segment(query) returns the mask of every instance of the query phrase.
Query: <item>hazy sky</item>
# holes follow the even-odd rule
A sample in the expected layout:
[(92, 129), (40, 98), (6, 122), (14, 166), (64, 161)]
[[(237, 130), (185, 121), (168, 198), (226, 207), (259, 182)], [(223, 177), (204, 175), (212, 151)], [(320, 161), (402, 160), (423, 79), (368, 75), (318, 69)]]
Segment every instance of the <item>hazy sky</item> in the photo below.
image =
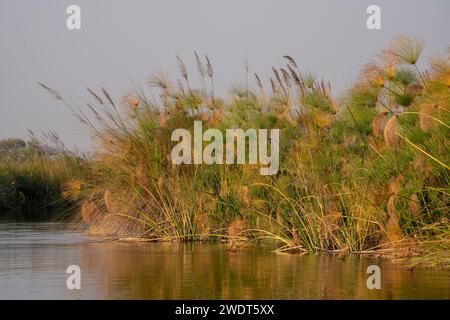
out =
[[(302, 70), (313, 72), (332, 83), (333, 92), (336, 96), (353, 82), (361, 66), (382, 49), (397, 35), (406, 34), (422, 38), (426, 45), (422, 58), (422, 64), (431, 56), (443, 53), (450, 42), (450, 0), (370, 0), (330, 0), (326, 1), (268, 0), (82, 0), (0, 0), (0, 137), (27, 137), (27, 128), (37, 132), (52, 130), (58, 132), (67, 145), (85, 148), (89, 145), (89, 138), (63, 105), (51, 98), (36, 82), (42, 82), (73, 98), (89, 98), (85, 86), (96, 89), (103, 85), (117, 98), (132, 87), (128, 75), (135, 80), (143, 82), (153, 72), (166, 69), (175, 78), (177, 74), (176, 54), (182, 57), (195, 75), (194, 51), (210, 56), (215, 70), (216, 92), (225, 93), (233, 83), (245, 81), (243, 64), (247, 58), (252, 73), (257, 72), (263, 77), (269, 73), (272, 65), (279, 66), (285, 63), (281, 57), (287, 54), (293, 56)], [(366, 9), (371, 3), (381, 6), (381, 30), (370, 31), (366, 27)], [(66, 28), (66, 8), (73, 3), (81, 7), (81, 30), (71, 31)]]

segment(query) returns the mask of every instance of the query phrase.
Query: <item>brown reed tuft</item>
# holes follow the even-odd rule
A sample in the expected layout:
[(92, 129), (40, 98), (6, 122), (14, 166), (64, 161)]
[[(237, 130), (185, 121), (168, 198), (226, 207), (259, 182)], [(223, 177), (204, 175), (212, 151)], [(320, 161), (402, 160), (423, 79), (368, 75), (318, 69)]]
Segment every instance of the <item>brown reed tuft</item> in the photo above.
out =
[(295, 61), (291, 56), (287, 55), (283, 56), (283, 59), (284, 57), (287, 61), (288, 59), (289, 64), (290, 64), (297, 69), (298, 69), (298, 67)]
[(416, 218), (418, 218), (421, 214), (422, 209), (421, 206), (419, 198), (417, 194), (418, 193), (412, 193), (408, 200), (408, 207), (411, 214)]
[(106, 207), (109, 213), (114, 213), (114, 206), (113, 197), (110, 190), (106, 190), (104, 193), (104, 195), (103, 199)]
[(389, 190), (392, 195), (398, 195), (401, 189), (402, 185), (404, 181), (404, 176), (405, 175), (401, 174), (396, 177), (392, 177), (389, 186)]
[(387, 146), (391, 148), (395, 147), (399, 142), (399, 138), (397, 135), (397, 121), (398, 115), (395, 115), (389, 119), (386, 123), (384, 130), (383, 136)]
[(97, 206), (93, 201), (89, 200), (88, 200), (83, 203), (83, 204), (81, 208), (81, 215), (84, 222), (88, 224), (92, 224), (93, 223), (97, 220), (99, 213)]
[(425, 107), (420, 111), (419, 120), (419, 125), (422, 131), (427, 132), (435, 125), (436, 125), (436, 122), (429, 117), (434, 113), (439, 110), (438, 106), (437, 104), (433, 104)]
[(37, 83), (42, 87), (52, 96), (56, 99), (61, 101), (65, 102), (65, 101), (59, 93), (59, 92), (47, 86), (40, 82)]
[(386, 224), (386, 230), (387, 240), (389, 240), (389, 242), (396, 242), (402, 239), (404, 236), (400, 226), (397, 211), (395, 205), (395, 201), (396, 197), (397, 196), (393, 195), (389, 198), (389, 200), (387, 204), (388, 220)]
[(282, 209), (281, 207), (278, 207), (276, 213), (276, 218), (277, 222), (281, 225), (283, 224)]
[(176, 56), (176, 57), (178, 61), (179, 68), (181, 76), (187, 81), (188, 79), (188, 74), (187, 69), (184, 63), (181, 58), (177, 55)]
[(260, 78), (257, 73), (254, 74), (257, 84), (261, 91), (263, 91), (263, 86)]
[(241, 195), (241, 198), (244, 204), (245, 203), (246, 205), (250, 205), (251, 201), (251, 197), (249, 189), (247, 186), (242, 186), (240, 191)]
[(169, 117), (167, 113), (166, 112), (162, 112), (161, 114), (160, 112), (159, 119), (159, 126), (162, 128), (166, 128), (168, 124)]
[(243, 218), (236, 218), (230, 223), (228, 227), (227, 232), (230, 237), (242, 237), (244, 232), (247, 230), (247, 224)]
[(160, 176), (158, 179), (158, 183), (157, 183), (159, 191), (162, 192), (164, 189), (165, 181), (163, 176)]

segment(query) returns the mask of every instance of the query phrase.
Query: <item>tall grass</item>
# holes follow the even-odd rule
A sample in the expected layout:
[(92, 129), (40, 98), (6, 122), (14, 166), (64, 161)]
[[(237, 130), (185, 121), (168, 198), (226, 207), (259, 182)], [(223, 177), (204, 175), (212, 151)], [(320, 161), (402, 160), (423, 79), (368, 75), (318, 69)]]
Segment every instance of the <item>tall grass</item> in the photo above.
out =
[[(61, 214), (70, 209), (73, 205), (69, 199), (64, 199), (63, 186), (70, 182), (74, 187), (80, 177), (84, 177), (88, 166), (87, 160), (67, 151), (54, 133), (44, 135), (56, 143), (54, 148), (40, 140), (39, 141), (33, 133), (29, 142), (18, 139), (8, 139), (0, 141), (1, 154), (0, 159), (0, 209), (4, 214), (11, 211), (25, 213), (34, 218), (49, 217), (45, 213), (54, 213)], [(75, 189), (70, 193), (71, 197), (75, 195)]]
[[(255, 73), (255, 85), (234, 86), (227, 101), (214, 95), (214, 72), (210, 60), (195, 54), (201, 89), (196, 89), (182, 59), (177, 57), (180, 69), (180, 79), (173, 84), (165, 73), (150, 77), (149, 86), (158, 91), (159, 97), (140, 88), (124, 96), (122, 103), (115, 102), (104, 88), (98, 92), (88, 89), (92, 99), (83, 109), (69, 105), (81, 122), (89, 128), (97, 145), (93, 170), (88, 180), (83, 183), (82, 212), (84, 220), (90, 224), (92, 232), (117, 237), (140, 237), (155, 240), (207, 240), (225, 238), (240, 245), (250, 241), (266, 241), (280, 243), (278, 250), (301, 252), (330, 251), (365, 252), (377, 249), (409, 248), (409, 254), (428, 251), (426, 244), (438, 242), (448, 249), (450, 230), (448, 211), (449, 179), (449, 102), (450, 52), (442, 59), (433, 59), (431, 71), (419, 70), (417, 63), (422, 50), (422, 41), (402, 36), (364, 68), (358, 81), (339, 99), (332, 96), (331, 85), (313, 75), (300, 71), (293, 57), (285, 56), (287, 65), (274, 69), (266, 83)], [(174, 144), (170, 139), (172, 131), (178, 128), (186, 128), (192, 131), (194, 120), (202, 120), (204, 128), (217, 128), (223, 131), (229, 127), (280, 129), (280, 170), (276, 176), (260, 176), (259, 167), (252, 165), (175, 165), (171, 163), (170, 152)], [(53, 95), (63, 100), (57, 92), (45, 86)]]

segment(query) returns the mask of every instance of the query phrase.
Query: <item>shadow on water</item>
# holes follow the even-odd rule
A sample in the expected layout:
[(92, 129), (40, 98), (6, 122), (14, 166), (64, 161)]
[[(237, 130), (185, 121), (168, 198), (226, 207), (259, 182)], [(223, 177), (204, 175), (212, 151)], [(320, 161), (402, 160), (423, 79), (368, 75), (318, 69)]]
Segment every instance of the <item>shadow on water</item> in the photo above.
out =
[(16, 209), (0, 210), (0, 223), (5, 222), (5, 223), (10, 222), (31, 222), (35, 223), (44, 222), (67, 222), (72, 220), (73, 214), (78, 208), (74, 206), (68, 206), (64, 208), (42, 208), (38, 210), (34, 209)]
[[(401, 268), (387, 260), (355, 255), (278, 255), (264, 248), (257, 247), (233, 252), (227, 251), (223, 244), (190, 243), (186, 244), (162, 243), (120, 243), (102, 242), (87, 237), (82, 233), (67, 229), (63, 223), (47, 222), (43, 223), (17, 222), (0, 222), (0, 298), (37, 298), (70, 299), (88, 298), (101, 299), (433, 299), (450, 299), (450, 271), (415, 268), (413, 272)], [(82, 290), (67, 290), (65, 269), (72, 264), (79, 265), (82, 273)], [(381, 267), (381, 290), (369, 290), (366, 286), (367, 275), (366, 270), (372, 263)]]

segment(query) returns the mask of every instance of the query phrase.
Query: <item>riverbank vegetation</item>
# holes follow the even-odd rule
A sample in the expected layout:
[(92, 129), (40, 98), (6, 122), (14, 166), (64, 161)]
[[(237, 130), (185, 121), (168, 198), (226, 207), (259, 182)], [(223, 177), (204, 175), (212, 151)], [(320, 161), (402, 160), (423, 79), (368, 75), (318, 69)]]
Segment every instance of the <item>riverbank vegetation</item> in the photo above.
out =
[[(268, 80), (246, 69), (246, 84), (233, 87), (229, 98), (225, 100), (215, 95), (214, 87), (214, 69), (208, 57), (194, 54), (199, 77), (189, 74), (183, 61), (177, 57), (181, 76), (175, 83), (164, 72), (148, 78), (148, 87), (139, 87), (124, 96), (121, 102), (114, 101), (106, 90), (89, 90), (92, 100), (82, 108), (71, 105), (56, 91), (42, 84), (54, 97), (66, 103), (86, 127), (90, 129), (96, 146), (90, 173), (85, 179), (70, 179), (63, 184), (64, 197), (80, 204), (80, 217), (88, 225), (91, 233), (114, 238), (135, 238), (151, 240), (206, 240), (229, 239), (232, 249), (255, 241), (277, 243), (279, 252), (380, 252), (425, 255), (438, 250), (447, 254), (450, 242), (449, 199), (450, 48), (444, 57), (432, 59), (429, 70), (421, 70), (417, 65), (423, 46), (421, 40), (400, 36), (363, 69), (357, 82), (340, 98), (333, 97), (330, 83), (300, 69), (292, 57), (285, 56), (285, 65), (274, 69)], [(258, 165), (173, 165), (169, 154), (176, 143), (171, 141), (171, 133), (178, 128), (193, 130), (194, 120), (202, 120), (204, 128), (217, 128), (224, 132), (228, 128), (280, 129), (280, 169), (275, 176), (261, 176)], [(200, 80), (196, 89), (194, 77)]]
[(62, 186), (67, 182), (84, 176), (88, 169), (88, 160), (76, 155), (66, 149), (55, 133), (45, 134), (45, 139), (53, 143), (46, 143), (31, 133), (28, 141), (20, 139), (5, 139), (0, 141), (0, 212), (5, 215), (14, 212), (14, 215), (23, 214), (33, 218), (43, 218), (52, 216), (56, 213), (60, 215), (75, 205), (70, 201), (65, 201), (62, 195)]

